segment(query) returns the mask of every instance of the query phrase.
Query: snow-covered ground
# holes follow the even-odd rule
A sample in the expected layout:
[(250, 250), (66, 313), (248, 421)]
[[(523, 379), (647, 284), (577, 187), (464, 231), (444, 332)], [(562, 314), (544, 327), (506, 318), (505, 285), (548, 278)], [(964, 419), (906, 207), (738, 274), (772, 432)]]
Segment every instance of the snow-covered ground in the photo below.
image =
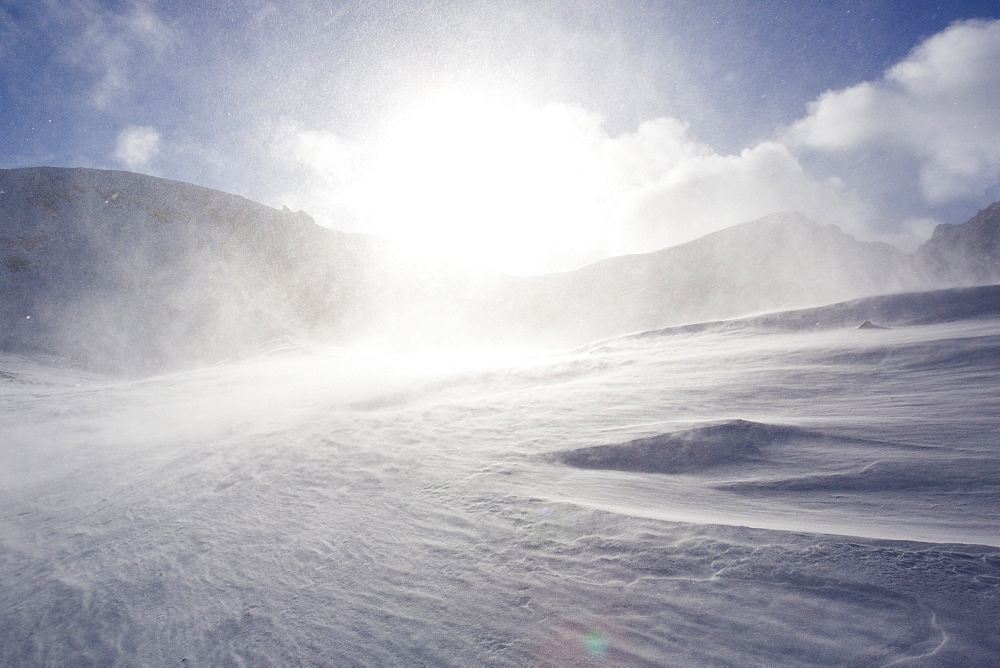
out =
[(287, 342), (253, 357), (188, 372), (125, 382), (88, 373), (56, 358), (0, 356), (0, 664), (202, 665), (237, 664), (501, 665), (678, 664), (992, 664), (1000, 660), (1000, 315), (994, 290), (961, 292), (963, 318), (928, 298), (919, 324), (867, 329), (850, 326), (770, 326), (757, 321), (607, 341), (569, 354), (451, 353), (408, 355), (371, 350), (318, 350)]

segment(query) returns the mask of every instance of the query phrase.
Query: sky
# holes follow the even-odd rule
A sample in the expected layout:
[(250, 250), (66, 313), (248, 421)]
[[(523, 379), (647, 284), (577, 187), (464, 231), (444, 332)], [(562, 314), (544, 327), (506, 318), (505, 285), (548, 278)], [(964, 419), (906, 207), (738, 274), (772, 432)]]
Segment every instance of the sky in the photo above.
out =
[(316, 0), (201, 2), (192, 1), (0, 0), (0, 168), (51, 166), (124, 169), (215, 188), (274, 206), (305, 210), (319, 223), (337, 230), (383, 234), (414, 255), (526, 274), (566, 270), (612, 255), (657, 250), (777, 211), (795, 210), (857, 236), (913, 250), (941, 222), (960, 223), (1000, 197), (1000, 6), (998, 2), (703, 0), (401, 0), (394, 2)]

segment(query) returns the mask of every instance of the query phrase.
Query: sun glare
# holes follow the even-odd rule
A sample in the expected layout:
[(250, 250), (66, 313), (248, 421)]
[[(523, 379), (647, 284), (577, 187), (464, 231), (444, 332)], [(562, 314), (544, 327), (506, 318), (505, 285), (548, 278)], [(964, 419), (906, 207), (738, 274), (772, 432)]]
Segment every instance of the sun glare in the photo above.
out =
[(425, 257), (496, 268), (520, 274), (544, 271), (554, 264), (572, 262), (581, 245), (576, 242), (592, 232), (599, 216), (604, 188), (600, 157), (599, 120), (583, 111), (559, 105), (538, 108), (525, 103), (500, 100), (486, 96), (449, 92), (427, 96), (399, 113), (386, 128), (371, 159), (368, 172), (356, 194), (358, 207), (381, 232), (401, 242), (408, 251)]

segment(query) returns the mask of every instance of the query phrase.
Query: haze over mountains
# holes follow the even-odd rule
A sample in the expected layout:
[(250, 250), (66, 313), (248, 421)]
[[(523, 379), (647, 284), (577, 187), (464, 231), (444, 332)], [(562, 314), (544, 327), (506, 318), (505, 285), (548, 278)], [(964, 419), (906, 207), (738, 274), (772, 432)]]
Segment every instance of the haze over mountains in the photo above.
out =
[(819, 225), (795, 213), (775, 214), (658, 252), (612, 258), (561, 274), (517, 278), (494, 272), (424, 266), (396, 255), (380, 238), (320, 228), (303, 212), (282, 211), (210, 189), (127, 172), (85, 169), (35, 168), (0, 171), (0, 349), (42, 351), (71, 356), (95, 368), (142, 374), (245, 354), (280, 337), (342, 342), (385, 341), (410, 345), (426, 343), (506, 343), (572, 346), (607, 337), (669, 326), (835, 302), (868, 295), (1000, 282), (1000, 203), (991, 206), (964, 225), (941, 225), (915, 254), (908, 255), (886, 244), (858, 241), (831, 225)]

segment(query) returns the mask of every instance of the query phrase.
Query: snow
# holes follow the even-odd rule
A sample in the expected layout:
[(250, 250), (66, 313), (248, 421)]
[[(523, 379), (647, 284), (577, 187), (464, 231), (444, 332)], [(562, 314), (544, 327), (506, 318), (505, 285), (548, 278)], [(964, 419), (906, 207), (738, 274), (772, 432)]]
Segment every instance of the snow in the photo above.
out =
[[(254, 355), (185, 372), (127, 381), (92, 373), (57, 357), (5, 354), (0, 359), (0, 660), (1, 664), (204, 665), (230, 664), (431, 665), (871, 664), (988, 665), (1000, 655), (1000, 317), (996, 287), (922, 295), (883, 299), (880, 319), (843, 306), (615, 339), (569, 353), (403, 355), (376, 350), (313, 348), (287, 339)], [(857, 329), (868, 318), (886, 329)]]
[[(282, 338), (369, 345), (378, 340), (398, 346), (466, 344), (569, 347), (640, 331), (822, 304), (866, 295), (996, 282), (998, 210), (995, 206), (963, 225), (950, 227), (920, 253), (910, 256), (883, 244), (857, 241), (836, 227), (814, 223), (797, 214), (775, 214), (653, 253), (611, 258), (562, 274), (520, 277), (405, 260), (376, 237), (321, 228), (302, 212), (279, 211), (234, 195), (140, 174), (92, 169), (31, 168), (0, 171), (0, 350), (68, 355), (95, 370), (139, 377), (190, 368), (251, 353)], [(903, 300), (884, 310), (885, 302), (863, 300), (829, 316), (843, 319), (850, 312), (853, 327), (866, 320), (883, 327), (895, 308), (912, 319), (920, 313)]]

